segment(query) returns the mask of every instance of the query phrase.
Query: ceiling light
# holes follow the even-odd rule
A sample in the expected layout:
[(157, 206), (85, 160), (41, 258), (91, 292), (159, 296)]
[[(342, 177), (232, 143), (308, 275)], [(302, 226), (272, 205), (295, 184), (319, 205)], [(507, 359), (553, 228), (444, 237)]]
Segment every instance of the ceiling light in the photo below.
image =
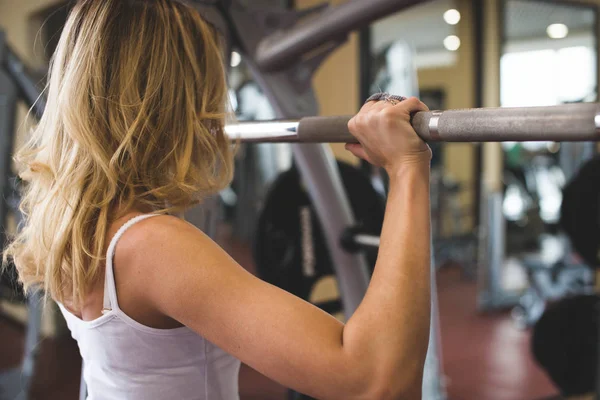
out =
[(446, 23), (450, 25), (456, 25), (461, 19), (461, 15), (459, 11), (455, 9), (449, 9), (444, 13), (443, 17)]
[(557, 24), (552, 24), (547, 27), (547, 33), (550, 38), (555, 39), (560, 39), (564, 38), (568, 35), (569, 31), (568, 27), (564, 24), (560, 23), (555, 23)]
[(241, 55), (237, 52), (233, 51), (231, 55), (231, 67), (233, 67), (234, 68), (239, 66), (242, 60)]
[(460, 38), (454, 35), (450, 35), (445, 38), (443, 43), (445, 48), (450, 51), (455, 51), (459, 49), (461, 44)]

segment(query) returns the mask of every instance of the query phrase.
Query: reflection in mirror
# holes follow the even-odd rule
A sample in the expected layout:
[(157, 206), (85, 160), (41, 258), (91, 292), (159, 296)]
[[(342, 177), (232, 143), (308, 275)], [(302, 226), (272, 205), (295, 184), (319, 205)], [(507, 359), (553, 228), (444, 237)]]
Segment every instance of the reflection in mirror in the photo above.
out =
[(592, 8), (538, 1), (510, 0), (505, 1), (504, 16), (505, 21), (503, 50), (501, 60), (501, 105), (510, 107), (555, 105), (570, 102), (595, 101), (597, 88), (596, 37), (595, 31), (596, 13)]
[[(435, 0), (411, 8), (376, 22), (371, 27), (371, 38), (372, 68), (373, 76), (372, 83), (376, 84), (382, 80), (382, 90), (395, 87), (386, 85), (399, 84), (401, 80), (405, 80), (408, 86), (399, 86), (400, 89), (416, 90), (419, 86), (411, 86), (411, 82), (416, 78), (415, 70), (438, 68), (455, 65), (457, 61), (457, 51), (461, 45), (461, 41), (457, 34), (456, 26), (461, 22), (461, 16), (453, 0)], [(411, 64), (413, 70), (407, 69)]]
[[(583, 292), (589, 289), (591, 272), (574, 259), (569, 243), (562, 234), (559, 227), (563, 188), (580, 164), (595, 153), (595, 145), (590, 143), (562, 144), (547, 142), (531, 143), (503, 143), (504, 155), (504, 195), (502, 210), (506, 224), (506, 258), (500, 285), (508, 293), (525, 293), (518, 301), (514, 315), (523, 326), (531, 326), (541, 317), (547, 301)], [(580, 102), (594, 102), (597, 98), (597, 14), (595, 8), (564, 2), (533, 0), (503, 0), (503, 30), (502, 54), (500, 60), (500, 97), (502, 107), (523, 107), (544, 106)]]
[[(472, 101), (462, 83), (472, 79), (460, 59), (461, 54), (469, 53), (469, 22), (458, 9), (465, 4), (454, 0), (434, 0), (417, 5), (372, 24), (362, 37), (362, 96), (365, 100), (371, 93), (384, 92), (406, 96), (417, 96), (433, 110), (468, 107)], [(471, 213), (469, 203), (472, 198), (472, 173), (466, 153), (470, 152), (469, 144), (461, 149), (458, 163), (453, 160), (459, 152), (454, 153), (444, 161), (445, 151), (453, 146), (439, 143), (431, 143), (434, 157), (432, 161), (432, 212), (434, 244), (436, 248), (436, 261), (440, 266), (452, 260), (463, 265), (468, 275), (472, 275), (474, 262), (474, 240), (469, 222)], [(445, 241), (449, 238), (458, 239), (451, 245)]]
[[(369, 58), (366, 69), (368, 84), (363, 86), (369, 93), (384, 92), (406, 96), (419, 96), (432, 109), (446, 109), (444, 86), (432, 87), (425, 82), (424, 86), (419, 83), (418, 72), (455, 66), (458, 58), (457, 50), (462, 46), (456, 28), (462, 18), (453, 0), (436, 0), (413, 7), (372, 24), (369, 35), (368, 53), (361, 56)], [(433, 166), (441, 164), (441, 145), (435, 144)], [(362, 97), (368, 97), (366, 93)]]

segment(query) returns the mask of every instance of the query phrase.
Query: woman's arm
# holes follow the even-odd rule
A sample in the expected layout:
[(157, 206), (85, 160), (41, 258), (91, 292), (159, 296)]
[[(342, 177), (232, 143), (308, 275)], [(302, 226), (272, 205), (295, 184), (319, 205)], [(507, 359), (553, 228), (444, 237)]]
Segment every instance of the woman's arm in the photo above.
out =
[[(421, 391), (423, 367), (429, 339), (430, 311), (430, 244), (429, 167), (425, 164), (409, 164), (400, 169), (394, 176), (390, 176), (390, 188), (377, 263), (366, 295), (356, 312), (345, 325), (343, 337), (344, 347), (354, 354), (363, 354), (365, 358), (372, 356), (374, 368), (380, 370), (374, 375), (382, 381), (374, 385), (388, 391), (392, 396), (382, 398), (396, 398), (419, 399)], [(398, 392), (405, 396), (397, 397)]]
[(391, 184), (377, 265), (365, 299), (346, 326), (314, 306), (249, 274), (204, 234), (189, 224), (172, 217), (158, 217), (144, 221), (134, 228), (139, 250), (127, 257), (129, 266), (137, 269), (149, 303), (162, 313), (177, 320), (258, 371), (286, 386), (320, 399), (415, 399), (420, 397), (422, 371), (429, 337), (430, 282), (429, 183), (429, 151), (416, 136), (409, 123), (410, 112), (425, 109), (421, 102), (412, 100), (404, 105), (368, 104), (351, 124), (351, 129), (365, 147), (349, 146), (352, 152), (386, 168), (390, 176)]

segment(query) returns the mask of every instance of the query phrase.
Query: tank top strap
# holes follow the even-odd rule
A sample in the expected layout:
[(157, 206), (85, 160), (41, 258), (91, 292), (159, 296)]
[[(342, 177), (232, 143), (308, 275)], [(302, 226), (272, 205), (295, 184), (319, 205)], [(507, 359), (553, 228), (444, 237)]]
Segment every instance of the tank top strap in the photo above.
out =
[(133, 218), (126, 222), (117, 232), (112, 239), (107, 250), (105, 272), (104, 296), (103, 305), (103, 314), (114, 309), (118, 309), (118, 305), (113, 265), (116, 246), (121, 237), (124, 235), (127, 230), (137, 223), (146, 219), (159, 215), (160, 214), (145, 214)]

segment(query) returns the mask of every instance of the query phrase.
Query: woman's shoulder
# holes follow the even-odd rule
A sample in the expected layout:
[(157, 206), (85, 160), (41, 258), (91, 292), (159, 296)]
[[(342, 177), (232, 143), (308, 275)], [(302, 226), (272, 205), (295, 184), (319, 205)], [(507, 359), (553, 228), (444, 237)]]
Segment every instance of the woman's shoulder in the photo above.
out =
[[(215, 251), (218, 246), (199, 229), (181, 218), (170, 215), (153, 215), (147, 218), (140, 218), (123, 233), (115, 247), (115, 258), (125, 264), (146, 266), (158, 262), (163, 262), (167, 259), (179, 256), (190, 251), (196, 251), (210, 252), (214, 247)], [(139, 213), (130, 213), (115, 223), (111, 230), (111, 238), (128, 222), (145, 214)]]
[(132, 212), (115, 221), (111, 226), (109, 232), (109, 242), (125, 225), (130, 224), (119, 239), (118, 245), (120, 248), (132, 246), (141, 247), (154, 246), (159, 243), (167, 244), (182, 237), (187, 237), (192, 236), (196, 237), (203, 236), (202, 232), (194, 226), (181, 218), (172, 215), (158, 214), (145, 214), (137, 212)]

